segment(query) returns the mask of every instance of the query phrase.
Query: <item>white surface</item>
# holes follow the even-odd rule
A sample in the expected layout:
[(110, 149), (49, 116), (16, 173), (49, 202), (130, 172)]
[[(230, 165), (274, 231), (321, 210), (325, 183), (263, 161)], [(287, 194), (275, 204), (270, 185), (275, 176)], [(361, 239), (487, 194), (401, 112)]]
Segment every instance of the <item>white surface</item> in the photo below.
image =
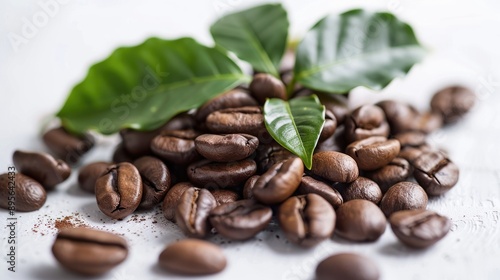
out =
[[(498, 13), (500, 7), (497, 1), (419, 1), (359, 1), (285, 1), (290, 14), (293, 35), (300, 35), (324, 14), (358, 6), (392, 11), (412, 23), (421, 41), (433, 51), (426, 61), (415, 68), (406, 79), (396, 81), (383, 92), (389, 96), (412, 102), (420, 108), (425, 108), (433, 91), (442, 85), (454, 82), (464, 83), (475, 89), (479, 96), (478, 104), (465, 121), (430, 136), (430, 143), (447, 149), (462, 171), (457, 187), (444, 196), (430, 201), (428, 207), (448, 216), (453, 220), (452, 230), (444, 240), (428, 250), (414, 251), (399, 245), (389, 227), (378, 242), (366, 244), (351, 243), (335, 238), (307, 251), (288, 244), (275, 225), (248, 242), (225, 242), (223, 247), (230, 263), (224, 273), (201, 279), (311, 279), (317, 262), (331, 253), (345, 251), (359, 252), (373, 258), (381, 268), (384, 279), (500, 279), (500, 150), (498, 146), (500, 134), (499, 90), (500, 40)], [(83, 78), (90, 64), (107, 56), (115, 47), (125, 44), (136, 44), (151, 36), (163, 37), (192, 36), (205, 43), (211, 43), (208, 31), (209, 24), (225, 11), (239, 9), (261, 1), (223, 0), (178, 1), (75, 1), (58, 5), (59, 9), (44, 24), (41, 4), (50, 0), (30, 1), (0, 1), (0, 140), (0, 172), (6, 172), (11, 163), (11, 154), (16, 149), (34, 150), (45, 149), (37, 135), (44, 118), (56, 111), (73, 85)], [(0, 209), (1, 246), (0, 279), (71, 279), (77, 277), (61, 269), (54, 260), (50, 250), (55, 235), (54, 220), (78, 213), (85, 224), (123, 234), (130, 243), (130, 254), (126, 262), (99, 279), (175, 279), (157, 268), (157, 257), (166, 244), (183, 236), (176, 226), (165, 220), (159, 212), (139, 213), (135, 220), (113, 221), (99, 212), (94, 197), (78, 190), (75, 171), (68, 181), (49, 194), (46, 204), (39, 212), (18, 213), (18, 261), (15, 273), (8, 272), (6, 264), (7, 234), (5, 229), (7, 212)], [(105, 140), (85, 158), (84, 162), (110, 159), (114, 139)], [(38, 15), (38, 27), (16, 51), (9, 39), (13, 33), (23, 37), (23, 26)], [(354, 92), (353, 106), (383, 96), (359, 89)], [(38, 233), (31, 231), (38, 224)]]

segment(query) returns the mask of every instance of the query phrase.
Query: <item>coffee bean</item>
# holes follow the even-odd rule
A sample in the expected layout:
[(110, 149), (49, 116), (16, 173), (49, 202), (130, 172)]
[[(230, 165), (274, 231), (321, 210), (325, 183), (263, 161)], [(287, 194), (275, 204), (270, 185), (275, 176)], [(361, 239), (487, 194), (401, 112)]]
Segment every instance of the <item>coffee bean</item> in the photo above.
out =
[(354, 110), (345, 120), (345, 133), (347, 141), (350, 143), (373, 136), (380, 136), (387, 137), (389, 134), (389, 126), (385, 118), (384, 112), (380, 108), (373, 105), (364, 105)]
[(267, 171), (273, 165), (285, 160), (292, 158), (296, 156), (289, 151), (284, 148), (279, 144), (274, 141), (270, 143), (265, 145), (259, 145), (257, 152), (257, 158), (256, 158), (259, 169), (262, 173)]
[(380, 279), (380, 273), (376, 264), (370, 259), (364, 256), (352, 253), (342, 253), (338, 254), (332, 255), (321, 261), (316, 268), (316, 280), (376, 280)]
[(358, 177), (355, 181), (351, 182), (348, 186), (342, 189), (342, 196), (345, 202), (356, 199), (362, 199), (370, 201), (376, 204), (378, 204), (382, 198), (382, 192), (378, 184), (373, 181), (367, 178), (363, 177)]
[(313, 174), (324, 178), (331, 181), (336, 182), (348, 183), (353, 181), (357, 178), (359, 174), (359, 170), (356, 161), (351, 157), (345, 154), (339, 152), (331, 151), (323, 151), (313, 154), (313, 163), (311, 171)]
[(210, 100), (200, 107), (196, 112), (195, 117), (196, 121), (200, 123), (205, 121), (208, 115), (216, 111), (229, 108), (236, 108), (248, 106), (257, 106), (258, 104), (256, 100), (250, 96), (250, 95), (247, 91), (240, 89), (234, 89), (216, 97)]
[(255, 174), (257, 169), (255, 161), (248, 159), (243, 159), (245, 160), (225, 163), (212, 162), (208, 160), (204, 160), (196, 162), (190, 165), (187, 170), (187, 174), (190, 182), (197, 186), (205, 188), (215, 187), (216, 188), (222, 188), (238, 186), (244, 182), (250, 177)]
[(188, 182), (180, 182), (171, 187), (167, 193), (163, 201), (162, 206), (162, 211), (166, 219), (171, 221), (175, 221), (175, 215), (178, 203), (181, 198), (184, 191), (190, 188), (195, 188), (192, 184)]
[(412, 162), (414, 169), (414, 176), (418, 183), (424, 188), (428, 195), (435, 196), (440, 195), (445, 193), (455, 186), (458, 181), (459, 175), (459, 168), (441, 152), (427, 152), (422, 154)]
[(391, 133), (394, 134), (415, 130), (418, 130), (418, 122), (416, 122), (420, 117), (419, 112), (414, 107), (409, 105), (402, 102), (391, 100), (385, 100), (387, 101), (382, 101), (376, 104), (376, 106), (380, 107), (384, 112), (390, 127)]
[(303, 161), (299, 158), (292, 158), (280, 163), (275, 164), (266, 172), (259, 177), (253, 188), (253, 194), (254, 198), (263, 203), (268, 205), (282, 202), (292, 195), (299, 186), (304, 170)]
[(210, 212), (210, 221), (214, 228), (223, 236), (235, 240), (246, 240), (253, 237), (265, 228), (269, 223), (272, 217), (272, 211), (270, 207), (259, 204), (253, 200), (242, 200), (220, 205)]
[(280, 205), (278, 218), (280, 226), (288, 240), (295, 244), (305, 247), (311, 247), (316, 245), (324, 240), (328, 239), (332, 234), (334, 230), (336, 217), (333, 207), (324, 199), (318, 195), (312, 193), (310, 194), (290, 197)]
[[(46, 201), (46, 192), (41, 184), (29, 177), (19, 173), (15, 174), (13, 173), (5, 173), (0, 175), (0, 208), (9, 209), (15, 209), (15, 211), (26, 212), (36, 211), (42, 207)], [(10, 200), (9, 197), (14, 197), (14, 201)]]
[(66, 180), (71, 175), (71, 168), (62, 160), (56, 160), (50, 155), (45, 153), (29, 152), (25, 152), (16, 150), (13, 155), (13, 161), (16, 168), (19, 172), (34, 179), (39, 182), (42, 186), (48, 190), (52, 190), (57, 185)]
[(253, 189), (255, 185), (255, 184), (260, 177), (260, 175), (255, 175), (251, 177), (245, 182), (245, 184), (243, 190), (243, 198), (246, 199), (252, 199), (253, 197)]
[(259, 73), (254, 76), (252, 81), (249, 86), (249, 89), (252, 96), (262, 105), (265, 103), (267, 98), (277, 98), (285, 100), (287, 99), (286, 88), (282, 81), (269, 74), (263, 73)]
[(415, 183), (409, 182), (399, 182), (388, 189), (388, 190), (383, 197), (380, 203), (380, 208), (388, 218), (392, 213), (403, 210), (421, 209), (425, 209), (427, 206), (428, 198), (426, 193), (422, 187)]
[(121, 143), (117, 145), (113, 153), (112, 160), (115, 163), (127, 162), (131, 163), (136, 159), (126, 151), (123, 143)]
[(204, 134), (199, 136), (195, 140), (195, 147), (199, 154), (210, 160), (218, 162), (225, 162), (236, 161), (244, 159), (251, 155), (257, 148), (259, 144), (259, 140), (254, 136), (246, 134), (230, 134), (224, 135)]
[(149, 156), (145, 156), (134, 161), (134, 165), (139, 172), (142, 180), (143, 190), (142, 198), (138, 208), (143, 209), (151, 209), (161, 202), (166, 195), (171, 185), (171, 177), (170, 172), (166, 165), (160, 160), (154, 157)]
[(327, 110), (325, 112), (325, 122), (318, 141), (322, 142), (329, 138), (333, 136), (336, 130), (337, 126), (337, 121), (335, 117), (331, 111)]
[(135, 211), (140, 204), (143, 192), (143, 187), (140, 174), (139, 173), (135, 166), (129, 163), (121, 163), (109, 166), (103, 175), (97, 179), (95, 186), (96, 199), (99, 209), (108, 216), (115, 219), (122, 219)]
[(218, 206), (224, 204), (231, 203), (236, 201), (239, 200), (239, 194), (236, 192), (231, 190), (223, 189), (219, 189), (211, 191), (212, 194), (216, 200)]
[(398, 140), (394, 139), (386, 139), (385, 137), (375, 136), (353, 142), (346, 148), (346, 153), (353, 158), (357, 163), (360, 170), (374, 170), (383, 167), (393, 160), (398, 154), (400, 150), (400, 145)]
[(94, 137), (90, 134), (86, 133), (80, 136), (78, 136), (71, 134), (66, 130), (62, 127), (58, 127), (47, 131), (43, 136), (43, 141), (50, 151), (54, 153), (56, 157), (61, 159), (71, 164), (77, 163), (79, 159), (94, 146), (95, 142)]
[(372, 202), (367, 200), (355, 199), (343, 203), (336, 211), (337, 216), (337, 220), (335, 233), (341, 237), (353, 241), (375, 241), (385, 232), (387, 220), (383, 212), (379, 209), (377, 205)]
[(315, 154), (316, 152), (327, 151), (345, 151), (347, 144), (344, 133), (344, 126), (341, 126), (336, 129), (334, 134), (332, 137), (328, 138), (322, 142), (319, 142), (315, 149)]
[(80, 188), (86, 191), (91, 193), (95, 193), (95, 184), (98, 178), (104, 174), (108, 167), (112, 164), (108, 162), (104, 162), (94, 162), (86, 165), (82, 167), (79, 171), (78, 177), (78, 181)]
[(190, 237), (203, 238), (208, 234), (211, 229), (208, 218), (210, 211), (217, 206), (217, 202), (211, 193), (207, 189), (190, 188), (185, 190), (177, 204), (175, 220), (177, 224), (186, 235)]
[(103, 231), (86, 228), (65, 228), (60, 231), (52, 247), (52, 252), (57, 261), (65, 268), (71, 271), (88, 276), (95, 276), (103, 274), (107, 272), (125, 260), (128, 254), (128, 249), (127, 242), (121, 237), (111, 233)]
[(191, 163), (199, 158), (199, 155), (196, 150), (194, 140), (200, 134), (191, 128), (187, 130), (165, 130), (161, 132), (161, 134), (153, 138), (151, 142), (151, 149), (154, 154), (163, 159), (178, 165), (186, 165)]
[(123, 146), (127, 153), (134, 157), (139, 157), (151, 154), (150, 144), (152, 139), (159, 134), (159, 130), (147, 131), (140, 131), (127, 128), (120, 130), (120, 135), (122, 139)]
[(425, 112), (421, 114), (420, 114), (418, 118), (416, 120), (416, 128), (417, 130), (422, 132), (428, 134), (442, 127), (443, 123), (443, 119), (442, 116), (436, 113), (430, 112)]
[(167, 271), (178, 274), (191, 275), (206, 275), (218, 273), (226, 267), (227, 262), (223, 252), (220, 248), (213, 244), (206, 241), (194, 239), (186, 239), (168, 245), (161, 253), (159, 257), (159, 265)]
[(400, 142), (401, 148), (409, 147), (413, 147), (418, 148), (424, 145), (427, 145), (426, 140), (427, 135), (424, 133), (420, 131), (407, 131), (409, 132), (405, 132), (394, 135), (394, 138), (398, 140)]
[(346, 97), (342, 95), (334, 94), (327, 94), (319, 92), (314, 92), (318, 97), (323, 105), (324, 105), (326, 110), (331, 111), (335, 117), (339, 126), (344, 123), (346, 117), (349, 113), (348, 101)]
[(308, 176), (303, 176), (300, 184), (296, 192), (303, 195), (313, 193), (318, 195), (325, 199), (326, 201), (336, 209), (343, 203), (343, 199), (341, 195), (338, 191), (327, 184), (326, 183)]
[(431, 108), (433, 112), (440, 114), (443, 118), (444, 123), (448, 124), (457, 122), (461, 118), (474, 106), (476, 98), (474, 92), (467, 88), (459, 86), (445, 88), (436, 93), (432, 98), (431, 103)]
[(207, 128), (210, 132), (220, 134), (226, 134), (241, 133), (248, 134), (259, 137), (266, 131), (264, 120), (261, 108), (257, 106), (250, 106), (248, 107), (232, 108), (216, 111), (207, 116), (206, 123)]
[(379, 169), (366, 173), (366, 176), (377, 183), (384, 194), (392, 185), (405, 180), (410, 176), (411, 167), (408, 161), (400, 157), (396, 157), (389, 163), (385, 166)]

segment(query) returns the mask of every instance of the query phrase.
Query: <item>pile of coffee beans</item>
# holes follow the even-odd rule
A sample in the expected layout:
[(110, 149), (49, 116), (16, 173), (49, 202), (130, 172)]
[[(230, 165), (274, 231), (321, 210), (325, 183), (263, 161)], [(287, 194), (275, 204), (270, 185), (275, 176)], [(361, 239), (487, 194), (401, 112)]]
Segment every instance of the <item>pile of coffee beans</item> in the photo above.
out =
[[(160, 206), (166, 219), (175, 222), (188, 238), (168, 245), (159, 257), (159, 266), (172, 273), (198, 275), (217, 273), (226, 267), (227, 262), (222, 249), (202, 239), (217, 233), (231, 240), (250, 240), (275, 220), (288, 240), (297, 246), (312, 247), (335, 235), (354, 242), (374, 242), (385, 232), (388, 220), (395, 235), (402, 243), (410, 247), (423, 248), (433, 245), (448, 233), (451, 223), (448, 218), (426, 209), (429, 196), (443, 195), (456, 185), (460, 172), (445, 152), (431, 147), (426, 141), (426, 135), (442, 126), (457, 122), (474, 105), (474, 95), (470, 90), (460, 87), (445, 88), (434, 95), (428, 112), (420, 112), (410, 105), (397, 101), (389, 100), (349, 110), (346, 97), (316, 93), (306, 89), (299, 89), (294, 96), (317, 94), (326, 109), (326, 121), (313, 157), (312, 170), (306, 170), (301, 160), (275, 142), (266, 130), (261, 107), (268, 97), (286, 99), (285, 86), (281, 80), (267, 74), (256, 74), (249, 88), (236, 88), (209, 101), (193, 112), (179, 114), (157, 130), (146, 132), (125, 129), (120, 132), (122, 141), (117, 147), (110, 162), (94, 162), (79, 168), (78, 181), (82, 190), (95, 194), (97, 206), (106, 215), (114, 219), (123, 219), (138, 209), (147, 210)], [(46, 193), (68, 178), (71, 172), (70, 166), (95, 144), (91, 135), (75, 136), (59, 127), (45, 133), (43, 139), (55, 157), (44, 153), (16, 151), (13, 156), (14, 164), (20, 173), (16, 175), (17, 193), (17, 211), (35, 211), (45, 203)], [(59, 232), (53, 247), (54, 256), (65, 268), (81, 274), (95, 275), (104, 273), (120, 263), (127, 257), (128, 248), (124, 239), (113, 234), (89, 229), (68, 230)], [(317, 265), (317, 279), (379, 279), (379, 271), (375, 263), (363, 256), (348, 253), (328, 257)], [(2, 198), (7, 191), (7, 173), (0, 176)], [(0, 206), (7, 208), (3, 199)]]

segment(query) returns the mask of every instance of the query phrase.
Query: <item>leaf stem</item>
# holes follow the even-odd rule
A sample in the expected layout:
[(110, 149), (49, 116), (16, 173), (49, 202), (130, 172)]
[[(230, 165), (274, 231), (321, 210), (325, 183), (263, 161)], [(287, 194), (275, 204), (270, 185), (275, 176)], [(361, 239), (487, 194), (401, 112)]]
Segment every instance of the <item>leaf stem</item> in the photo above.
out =
[(295, 75), (287, 86), (287, 96), (289, 99), (292, 95), (294, 91), (296, 81), (295, 79)]

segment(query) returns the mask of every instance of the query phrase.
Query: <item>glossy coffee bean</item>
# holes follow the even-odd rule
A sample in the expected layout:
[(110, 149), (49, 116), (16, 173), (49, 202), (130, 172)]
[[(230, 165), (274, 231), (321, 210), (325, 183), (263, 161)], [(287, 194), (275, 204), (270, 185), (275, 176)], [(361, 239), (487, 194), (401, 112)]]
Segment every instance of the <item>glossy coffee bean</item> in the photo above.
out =
[(190, 182), (197, 186), (205, 188), (223, 188), (241, 185), (249, 178), (256, 173), (257, 167), (255, 162), (250, 159), (244, 159), (244, 160), (226, 163), (212, 162), (208, 160), (204, 160), (196, 162), (190, 165), (187, 170), (187, 174)]
[(207, 189), (190, 188), (185, 190), (177, 204), (175, 220), (180, 229), (189, 237), (204, 238), (211, 230), (208, 218), (210, 211), (218, 205), (213, 195)]
[(467, 88), (458, 86), (444, 88), (436, 93), (431, 100), (431, 107), (432, 111), (442, 116), (444, 123), (448, 124), (456, 122), (464, 116), (474, 106), (476, 98), (474, 92)]
[(403, 210), (421, 209), (425, 209), (427, 206), (428, 198), (426, 193), (422, 187), (415, 183), (409, 182), (399, 182), (388, 189), (388, 190), (383, 197), (380, 203), (380, 208), (388, 218), (392, 213)]
[(41, 208), (46, 201), (46, 192), (42, 185), (33, 179), (20, 173), (5, 173), (0, 175), (0, 208), (1, 208), (23, 212), (28, 212), (35, 211)]
[(303, 176), (300, 184), (296, 191), (297, 194), (305, 195), (314, 193), (320, 196), (336, 209), (343, 203), (343, 198), (340, 193), (329, 185), (322, 181), (313, 178), (309, 176)]
[(226, 268), (227, 261), (223, 251), (218, 246), (206, 241), (194, 239), (186, 239), (170, 244), (162, 251), (159, 257), (159, 263), (160, 267), (171, 273), (186, 275), (206, 275), (218, 273)]
[(392, 134), (396, 134), (400, 133), (414, 130), (418, 130), (418, 124), (417, 120), (420, 118), (420, 114), (414, 107), (399, 101), (391, 100), (385, 100), (387, 101), (382, 101), (376, 104), (379, 107), (384, 111), (387, 121), (389, 124)]
[(13, 155), (13, 162), (18, 172), (32, 178), (37, 181), (48, 190), (54, 189), (56, 185), (60, 184), (68, 178), (71, 173), (71, 168), (62, 160), (56, 160), (51, 155), (44, 153), (31, 152), (15, 151)]
[(366, 176), (377, 183), (384, 194), (392, 185), (393, 185), (399, 182), (404, 181), (410, 176), (411, 167), (408, 161), (402, 158), (396, 157), (390, 162), (385, 166), (379, 169), (366, 173)]
[(355, 141), (367, 138), (373, 136), (380, 136), (387, 137), (389, 134), (389, 126), (385, 118), (384, 112), (378, 107), (373, 105), (364, 105), (354, 110), (345, 120), (345, 135), (348, 142), (351, 143)]
[(206, 123), (207, 128), (210, 132), (220, 134), (228, 134), (241, 133), (253, 135), (259, 137), (264, 133), (265, 129), (263, 116), (261, 108), (257, 106), (247, 106), (249, 107), (232, 108), (216, 111), (207, 116)]
[(95, 193), (95, 184), (98, 178), (105, 173), (108, 167), (112, 164), (108, 162), (104, 162), (94, 162), (86, 165), (82, 167), (79, 171), (78, 177), (78, 181), (80, 188), (86, 191), (91, 193)]
[(122, 219), (134, 212), (140, 204), (143, 192), (143, 187), (141, 177), (135, 166), (129, 163), (121, 163), (109, 166), (103, 175), (97, 179), (95, 186), (95, 191), (97, 203), (100, 210), (109, 217), (116, 219)]
[(188, 165), (200, 157), (196, 150), (194, 140), (200, 134), (191, 128), (187, 130), (163, 130), (160, 135), (156, 136), (151, 142), (151, 149), (154, 154), (163, 159), (178, 165)]
[(303, 161), (299, 158), (292, 158), (285, 161), (275, 164), (266, 172), (259, 177), (253, 188), (253, 195), (255, 199), (267, 205), (276, 204), (284, 201), (293, 194), (300, 184), (304, 170)]
[(132, 162), (136, 159), (126, 151), (123, 143), (121, 143), (117, 145), (113, 153), (112, 157), (112, 161), (115, 163), (119, 163), (123, 162), (134, 163)]
[(352, 253), (342, 253), (338, 254), (332, 255), (321, 261), (316, 268), (316, 280), (376, 280), (380, 279), (380, 272), (376, 264), (370, 259), (364, 256)]
[(218, 206), (224, 204), (231, 203), (236, 201), (239, 200), (239, 194), (236, 192), (231, 190), (223, 189), (219, 189), (211, 191), (212, 194), (216, 200)]
[(325, 122), (318, 141), (322, 142), (329, 138), (333, 136), (336, 130), (337, 126), (337, 121), (335, 117), (331, 111), (327, 110), (325, 112)]
[(242, 200), (220, 205), (210, 212), (210, 221), (212, 225), (222, 236), (235, 240), (246, 240), (253, 237), (267, 227), (272, 217), (272, 211), (270, 207), (260, 204), (253, 200)]
[(196, 121), (200, 123), (205, 121), (208, 115), (216, 111), (229, 108), (236, 108), (248, 106), (256, 106), (258, 105), (257, 101), (246, 91), (238, 88), (233, 90), (229, 91), (210, 100), (200, 107), (196, 112), (195, 117)]
[(166, 165), (160, 160), (154, 157), (149, 156), (145, 156), (134, 161), (134, 165), (139, 172), (142, 180), (143, 190), (142, 198), (138, 208), (143, 209), (151, 209), (162, 202), (168, 191), (171, 186), (171, 177), (170, 172)]
[(373, 181), (367, 178), (363, 177), (358, 177), (355, 181), (351, 182), (348, 186), (342, 189), (342, 196), (345, 202), (356, 199), (362, 199), (370, 201), (376, 204), (378, 204), (382, 198), (382, 192), (378, 184)]
[(260, 177), (260, 175), (255, 175), (246, 180), (243, 189), (243, 194), (242, 194), (244, 199), (249, 199), (253, 198), (253, 189), (255, 185), (255, 184)]
[(256, 160), (260, 171), (263, 172), (267, 171), (273, 165), (285, 160), (292, 158), (296, 156), (284, 148), (276, 142), (272, 141), (271, 143), (265, 145), (261, 145), (258, 147)]
[(421, 209), (415, 210), (407, 210), (395, 212), (391, 215), (389, 220), (393, 231), (397, 238), (405, 245), (416, 248), (425, 248), (431, 246), (443, 238), (450, 230), (452, 223), (448, 218), (440, 215), (435, 212)]
[(87, 133), (80, 136), (78, 136), (71, 134), (66, 130), (62, 127), (58, 127), (47, 131), (43, 136), (43, 141), (49, 149), (56, 157), (61, 159), (68, 163), (72, 164), (76, 163), (79, 159), (93, 147), (95, 143), (95, 140), (93, 136)]
[(265, 103), (267, 98), (277, 98), (285, 100), (287, 99), (286, 89), (284, 83), (280, 80), (269, 74), (263, 73), (259, 73), (254, 76), (252, 81), (249, 86), (249, 89), (252, 96), (262, 105)]
[(312, 193), (310, 194), (290, 197), (280, 205), (278, 218), (280, 226), (288, 240), (293, 243), (305, 247), (311, 247), (316, 245), (324, 240), (328, 239), (332, 234), (334, 230), (336, 217), (333, 207), (324, 199), (318, 195)]
[(323, 151), (313, 154), (313, 163), (311, 171), (314, 175), (319, 176), (328, 180), (335, 182), (349, 183), (353, 181), (357, 178), (359, 174), (359, 170), (356, 161), (351, 157), (345, 154), (339, 152), (331, 151)]
[(168, 191), (162, 203), (162, 211), (166, 219), (171, 221), (175, 221), (175, 215), (178, 203), (181, 198), (184, 191), (190, 188), (195, 188), (192, 184), (188, 182), (180, 182), (171, 187)]
[(57, 261), (65, 268), (71, 271), (88, 276), (95, 276), (103, 274), (109, 271), (124, 261), (128, 254), (128, 246), (126, 241), (122, 237), (108, 232), (86, 228), (65, 228), (60, 231), (52, 247), (52, 252)]
[(412, 162), (414, 169), (414, 176), (418, 183), (424, 188), (428, 195), (434, 196), (443, 194), (445, 193), (455, 186), (458, 181), (459, 175), (459, 168), (441, 152), (427, 152), (422, 154)]
[(387, 220), (383, 213), (377, 205), (372, 202), (367, 200), (357, 199), (345, 202), (336, 210), (337, 220), (335, 233), (339, 236), (352, 241), (375, 241), (385, 232)]
[(375, 136), (353, 142), (346, 148), (346, 153), (353, 158), (357, 163), (360, 170), (373, 170), (378, 169), (386, 165), (394, 159), (398, 154), (400, 150), (400, 145), (398, 140), (394, 139), (386, 139), (385, 137)]
[(208, 134), (202, 134), (195, 139), (195, 147), (199, 154), (212, 161), (221, 162), (228, 162), (241, 160), (246, 158), (252, 154), (257, 148), (259, 144), (259, 140), (254, 136), (246, 134), (228, 134), (224, 135)]

